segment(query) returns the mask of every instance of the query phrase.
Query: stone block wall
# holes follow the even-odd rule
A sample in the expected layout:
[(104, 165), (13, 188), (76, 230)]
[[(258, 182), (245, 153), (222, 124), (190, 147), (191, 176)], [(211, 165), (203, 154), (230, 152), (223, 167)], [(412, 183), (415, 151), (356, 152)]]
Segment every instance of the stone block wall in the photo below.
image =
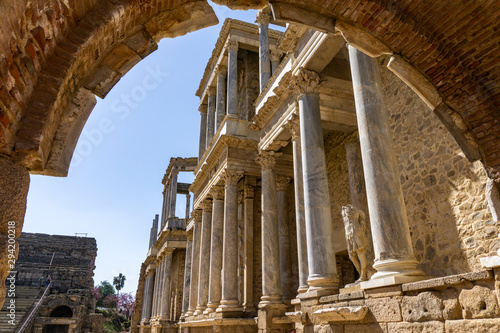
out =
[[(53, 281), (53, 288), (58, 289), (62, 292), (66, 292), (69, 289), (93, 289), (93, 271), (95, 267), (95, 258), (97, 254), (96, 240), (93, 238), (66, 236), (28, 233), (22, 233), (18, 239), (20, 250), (15, 269), (18, 271), (18, 282), (21, 284), (30, 285), (37, 284), (40, 277), (46, 278), (49, 273)], [(50, 262), (54, 253), (55, 253), (51, 268), (49, 269)]]

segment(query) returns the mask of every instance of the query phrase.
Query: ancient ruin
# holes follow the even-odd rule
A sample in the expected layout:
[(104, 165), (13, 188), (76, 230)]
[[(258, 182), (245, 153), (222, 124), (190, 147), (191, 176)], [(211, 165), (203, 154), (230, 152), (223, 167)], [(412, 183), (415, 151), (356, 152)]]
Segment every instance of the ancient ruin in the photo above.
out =
[[(260, 9), (256, 25), (227, 19), (196, 93), (200, 100), (200, 146), (198, 158), (174, 158), (167, 169), (162, 217), (155, 219), (146, 261), (141, 269), (133, 331), (146, 332), (208, 332), (284, 332), (296, 327), (298, 332), (492, 332), (500, 330), (499, 289), (500, 270), (499, 209), (500, 165), (499, 2), (425, 1), (312, 1), (213, 0), (234, 9)], [(80, 132), (98, 97), (104, 97), (129, 69), (156, 49), (160, 38), (178, 36), (219, 22), (209, 4), (203, 0), (181, 0), (109, 1), (23, 0), (1, 3), (0, 80), (0, 248), (7, 254), (9, 234), (19, 237), (22, 231), (30, 173), (65, 177)], [(341, 208), (349, 203), (364, 212), (371, 229), (375, 272), (367, 281), (345, 288), (359, 278), (347, 251)], [(183, 219), (175, 216), (175, 195), (194, 193), (193, 211)], [(177, 184), (177, 171), (194, 171), (195, 179), (191, 185)], [(0, 255), (0, 278), (8, 276), (8, 256)], [(268, 28), (270, 23), (287, 26), (283, 33)], [(0, 300), (6, 292), (2, 285)]]

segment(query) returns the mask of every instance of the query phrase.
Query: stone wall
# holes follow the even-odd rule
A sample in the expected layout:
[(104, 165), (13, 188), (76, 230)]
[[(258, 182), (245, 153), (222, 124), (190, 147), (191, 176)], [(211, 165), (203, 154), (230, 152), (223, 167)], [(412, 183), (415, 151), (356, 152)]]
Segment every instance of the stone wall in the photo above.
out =
[[(15, 269), (18, 271), (18, 282), (21, 284), (30, 285), (37, 284), (40, 277), (46, 278), (49, 273), (53, 282), (53, 288), (65, 292), (69, 289), (87, 289), (91, 290), (93, 287), (93, 271), (95, 268), (95, 258), (97, 254), (96, 240), (93, 238), (66, 236), (28, 233), (22, 233), (18, 239), (20, 250)], [(53, 253), (55, 253), (50, 270), (49, 267)]]

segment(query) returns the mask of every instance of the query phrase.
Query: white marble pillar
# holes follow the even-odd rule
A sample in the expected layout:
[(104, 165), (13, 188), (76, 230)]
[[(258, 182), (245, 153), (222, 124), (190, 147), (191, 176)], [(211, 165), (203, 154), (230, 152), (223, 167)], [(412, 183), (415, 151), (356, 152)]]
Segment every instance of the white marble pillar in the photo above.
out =
[(166, 213), (167, 197), (167, 193), (165, 189), (164, 189), (162, 193), (163, 197), (162, 208), (161, 217), (161, 221), (160, 226), (161, 224), (161, 229), (159, 230), (162, 230), (164, 226), (166, 219)]
[(216, 66), (217, 84), (216, 108), (216, 119), (215, 131), (216, 133), (221, 124), (224, 119), (226, 112), (226, 85), (227, 67), (220, 64)]
[(202, 202), (203, 209), (202, 218), (202, 227), (200, 249), (199, 271), (198, 294), (198, 301), (195, 313), (195, 315), (202, 314), (207, 307), (209, 283), (210, 261), (211, 234), (212, 220), (212, 200), (207, 199)]
[(229, 40), (227, 44), (228, 52), (228, 63), (227, 86), (227, 116), (231, 118), (238, 118), (238, 71), (237, 66), (238, 42), (233, 40)]
[(207, 119), (206, 142), (206, 147), (208, 150), (208, 146), (209, 146), (214, 135), (215, 120), (216, 114), (216, 87), (208, 87), (207, 91), (208, 97), (208, 108)]
[(270, 305), (281, 304), (282, 300), (280, 270), (279, 236), (278, 215), (277, 192), (276, 176), (273, 169), (276, 163), (275, 158), (278, 154), (273, 151), (263, 151), (256, 160), (262, 166), (262, 203), (261, 207), (262, 213), (262, 226), (261, 230), (262, 238), (262, 296), (259, 304), (259, 308), (264, 308)]
[(212, 221), (210, 259), (210, 266), (209, 289), (207, 308), (204, 313), (210, 313), (215, 311), (220, 304), (221, 296), (221, 290), (222, 286), (221, 281), (222, 259), (223, 251), (223, 237), (224, 215), (224, 186), (213, 186), (211, 192), (213, 199)]
[(222, 297), (220, 306), (215, 310), (218, 312), (228, 312), (243, 311), (238, 299), (238, 257), (237, 252), (238, 244), (237, 233), (238, 235), (237, 196), (237, 186), (239, 179), (243, 176), (242, 172), (231, 170), (226, 170), (223, 179), (225, 181), (224, 230), (223, 258), (222, 279)]
[(325, 292), (335, 292), (338, 288), (338, 279), (333, 241), (333, 233), (329, 190), (320, 112), (318, 87), (320, 79), (317, 73), (301, 68), (293, 79), (293, 83), (298, 97), (301, 137), (304, 197), (309, 275), (308, 282), (310, 291), (321, 290)]
[(155, 274), (155, 270), (154, 268), (150, 268), (148, 273), (147, 274), (147, 285), (146, 283), (147, 289), (145, 295), (144, 301), (146, 306), (145, 309), (144, 321), (146, 324), (150, 321), (151, 317), (152, 305), (153, 298), (154, 284)]
[(170, 296), (171, 274), (171, 266), (174, 249), (172, 248), (167, 248), (163, 254), (164, 257), (163, 260), (162, 286), (160, 314), (160, 320), (165, 321), (171, 320), (170, 315)]
[(192, 230), (189, 232), (187, 232), (186, 251), (185, 263), (184, 276), (183, 295), (182, 304), (182, 312), (181, 317), (184, 317), (188, 311), (189, 305), (189, 296), (191, 280), (191, 270), (192, 250), (193, 232)]
[(162, 258), (158, 257), (156, 261), (155, 287), (154, 289), (153, 304), (152, 318), (157, 318), (159, 314), (159, 310), (161, 294), (162, 285), (161, 281), (162, 277)]
[(278, 216), (279, 238), (280, 271), (282, 299), (285, 303), (289, 303), (294, 296), (294, 290), (292, 294), (293, 275), (292, 277), (290, 236), (288, 210), (287, 194), (286, 192), (288, 188), (290, 180), (290, 177), (277, 177), (277, 198)]
[(170, 200), (169, 214), (168, 218), (175, 218), (176, 216), (176, 200), (178, 185), (177, 187), (177, 182), (179, 171), (177, 167), (173, 167), (171, 173), (172, 174), (171, 181), (171, 187)]
[(185, 215), (186, 223), (189, 218), (190, 207), (191, 201), (191, 197), (190, 193), (187, 193), (186, 196), (186, 206)]
[(202, 162), (201, 161), (201, 158), (203, 155), (205, 151), (206, 147), (206, 141), (207, 119), (207, 115), (208, 107), (206, 104), (202, 104), (199, 108), (200, 116), (200, 126), (199, 147), (199, 156), (198, 163)]
[(141, 322), (145, 323), (149, 321), (150, 317), (148, 314), (148, 294), (150, 287), (151, 281), (150, 277), (150, 273), (147, 269), (145, 275), (145, 279), (143, 295), (142, 313)]
[(256, 19), (259, 29), (259, 68), (260, 90), (261, 92), (267, 84), (271, 76), (271, 67), (270, 58), (268, 28), (271, 17), (270, 8), (266, 7), (266, 8), (258, 11)]
[(278, 51), (274, 50), (272, 50), (271, 52), (270, 50), (271, 68), (271, 75), (273, 75), (279, 66), (280, 64), (280, 59), (282, 55), (282, 53)]
[(253, 230), (254, 216), (253, 212), (254, 208), (254, 187), (249, 184), (245, 184), (244, 191), (244, 256), (245, 260), (244, 281), (243, 308), (244, 306), (245, 311), (250, 312), (255, 310), (253, 302), (254, 301), (253, 294), (253, 261), (254, 239), (253, 235), (254, 229)]
[(413, 277), (421, 277), (425, 274), (420, 270), (418, 261), (414, 257), (403, 194), (401, 186), (398, 165), (392, 139), (392, 135), (388, 123), (388, 117), (383, 95), (381, 78), (376, 58), (370, 57), (353, 47), (349, 46), (349, 57), (350, 61), (362, 158), (371, 226), (374, 245), (375, 259), (374, 268), (378, 271), (370, 279), (387, 278), (391, 277), (394, 283)]
[(186, 315), (189, 316), (193, 315), (196, 309), (198, 298), (199, 265), (200, 253), (201, 224), (202, 214), (201, 210), (195, 210), (191, 213), (194, 219), (193, 234), (192, 248), (191, 271), (190, 280), (189, 307)]
[(307, 243), (305, 217), (304, 198), (302, 163), (301, 153), (300, 132), (299, 121), (297, 115), (293, 115), (291, 119), (287, 122), (286, 126), (289, 130), (291, 134), (293, 153), (294, 177), (295, 208), (297, 240), (297, 247), (299, 283), (298, 293), (302, 293), (307, 291), (309, 287), (307, 283), (308, 275)]
[(168, 178), (167, 180), (167, 184), (165, 188), (166, 192), (167, 192), (167, 196), (165, 212), (165, 220), (163, 223), (165, 224), (170, 214), (170, 208), (171, 190), (171, 182)]

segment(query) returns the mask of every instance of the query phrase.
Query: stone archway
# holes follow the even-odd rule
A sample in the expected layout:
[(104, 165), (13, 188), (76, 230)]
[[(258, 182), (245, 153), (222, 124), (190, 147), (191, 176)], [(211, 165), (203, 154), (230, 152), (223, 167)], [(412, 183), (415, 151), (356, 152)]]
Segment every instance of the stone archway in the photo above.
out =
[[(17, 237), (22, 229), (30, 172), (65, 177), (79, 133), (95, 103), (95, 95), (103, 97), (130, 68), (156, 48), (156, 42), (163, 37), (173, 37), (217, 23), (217, 18), (205, 0), (139, 0), (117, 1), (25, 0), (0, 4), (4, 17), (0, 25), (3, 32), (0, 42), (0, 195), (0, 248), (7, 249), (9, 227), (15, 228)], [(279, 10), (283, 20), (307, 25), (320, 29), (334, 25), (350, 43), (371, 54), (393, 54), (392, 70), (410, 85), (440, 117), (470, 159), (482, 159), (492, 178), (500, 182), (500, 116), (497, 111), (500, 105), (498, 36), (500, 4), (496, 1), (464, 4), (460, 1), (428, 2), (407, 0), (382, 2), (373, 0), (362, 2), (345, 0), (329, 1), (313, 1), (282, 0), (269, 2)], [(269, 3), (263, 0), (213, 0), (234, 9), (261, 8)], [(8, 271), (8, 258), (3, 256), (0, 263), (0, 278), (5, 278)], [(4, 298), (5, 290), (0, 289), (0, 299)], [(15, 225), (9, 226), (8, 221), (15, 221)]]

